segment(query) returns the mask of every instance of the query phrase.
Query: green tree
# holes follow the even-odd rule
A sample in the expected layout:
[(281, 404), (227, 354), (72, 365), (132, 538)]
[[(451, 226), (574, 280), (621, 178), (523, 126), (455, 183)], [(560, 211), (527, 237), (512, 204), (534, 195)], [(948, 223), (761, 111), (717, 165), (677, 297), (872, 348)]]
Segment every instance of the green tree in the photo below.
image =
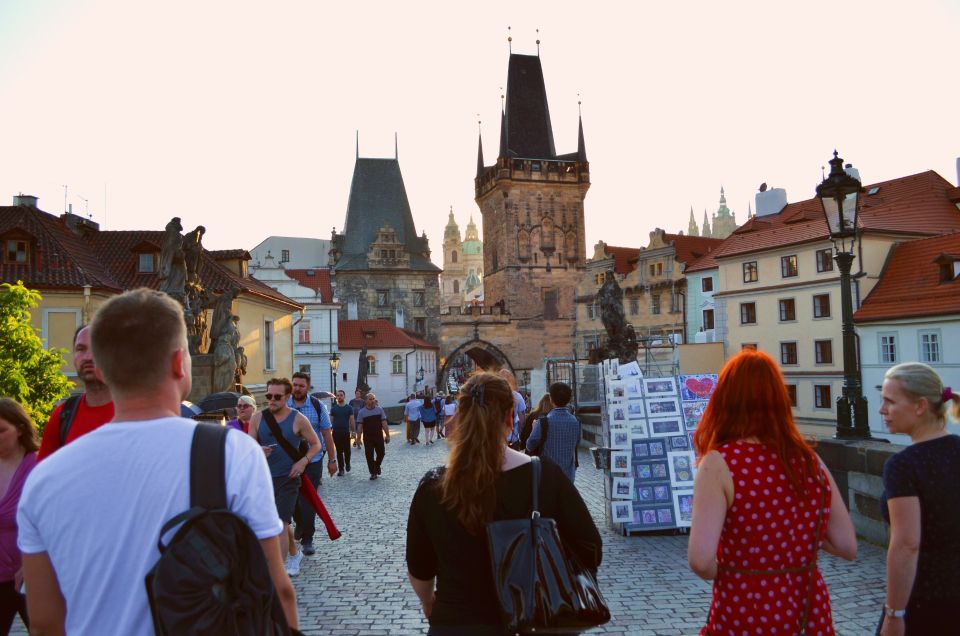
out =
[(44, 426), (57, 401), (68, 394), (73, 384), (61, 371), (64, 361), (64, 349), (44, 349), (41, 337), (31, 323), (31, 310), (37, 307), (42, 296), (36, 291), (27, 288), (19, 280), (16, 285), (5, 283), (0, 284), (0, 394), (17, 400), (24, 406), (40, 430)]

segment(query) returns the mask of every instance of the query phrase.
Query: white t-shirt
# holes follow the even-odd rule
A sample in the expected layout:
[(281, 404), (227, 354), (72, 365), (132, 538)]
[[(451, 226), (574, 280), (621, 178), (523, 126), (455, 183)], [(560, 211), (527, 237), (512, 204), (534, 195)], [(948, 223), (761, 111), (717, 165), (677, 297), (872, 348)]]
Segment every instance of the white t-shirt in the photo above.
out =
[[(196, 421), (173, 417), (154, 420), (108, 424), (78, 439), (39, 463), (26, 481), (18, 507), (19, 547), (25, 554), (48, 553), (66, 602), (66, 632), (70, 634), (154, 634), (144, 579), (159, 557), (157, 544), (161, 527), (172, 517), (188, 509), (190, 449)], [(227, 435), (225, 465), (228, 508), (246, 521), (259, 539), (277, 536), (283, 529), (276, 512), (272, 483), (263, 451), (250, 436), (234, 431)]]
[(421, 418), (420, 408), (423, 404), (423, 401), (418, 399), (413, 399), (406, 403), (404, 411), (405, 416), (411, 421), (419, 421)]
[(444, 404), (443, 408), (444, 410), (445, 417), (451, 417), (456, 414), (457, 406), (457, 402), (452, 402), (449, 404)]

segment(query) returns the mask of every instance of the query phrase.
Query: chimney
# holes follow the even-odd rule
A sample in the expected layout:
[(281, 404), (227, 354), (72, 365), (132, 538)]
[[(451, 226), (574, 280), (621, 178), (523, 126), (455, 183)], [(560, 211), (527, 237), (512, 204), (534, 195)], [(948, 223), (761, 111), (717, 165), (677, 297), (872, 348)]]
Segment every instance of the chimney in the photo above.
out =
[(786, 191), (782, 188), (772, 188), (762, 192), (758, 192), (755, 196), (755, 204), (756, 210), (755, 217), (760, 217), (777, 214), (787, 205), (787, 196)]
[[(38, 197), (30, 195), (18, 194), (13, 197), (13, 206), (27, 207), (28, 208), (37, 209)], [(958, 160), (958, 167), (960, 167), (960, 160)]]

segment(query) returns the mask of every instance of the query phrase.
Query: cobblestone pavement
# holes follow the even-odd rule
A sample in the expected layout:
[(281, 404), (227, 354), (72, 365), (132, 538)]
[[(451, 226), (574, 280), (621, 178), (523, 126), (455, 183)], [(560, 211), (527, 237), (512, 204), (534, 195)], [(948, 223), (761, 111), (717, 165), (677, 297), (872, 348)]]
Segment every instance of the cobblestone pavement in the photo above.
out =
[[(352, 472), (343, 477), (325, 477), (319, 492), (344, 536), (334, 543), (320, 537), (323, 527), (318, 521), (317, 556), (305, 558), (300, 575), (293, 579), (298, 593), (302, 631), (308, 634), (325, 634), (346, 636), (424, 634), (427, 627), (417, 599), (407, 581), (404, 553), (406, 523), (409, 504), (419, 479), (430, 468), (444, 463), (448, 446), (442, 439), (432, 446), (407, 446), (396, 426), (392, 428), (392, 444), (388, 445), (381, 478), (370, 482), (362, 454), (353, 453)], [(707, 614), (711, 587), (690, 572), (686, 562), (686, 535), (621, 537), (604, 526), (602, 472), (594, 469), (587, 453), (583, 453), (576, 482), (602, 532), (604, 543), (603, 563), (600, 569), (600, 583), (614, 616), (610, 623), (589, 633), (652, 635), (696, 635)], [(822, 554), (821, 569), (830, 590), (837, 634), (872, 634), (883, 602), (885, 550), (862, 542), (855, 564)]]

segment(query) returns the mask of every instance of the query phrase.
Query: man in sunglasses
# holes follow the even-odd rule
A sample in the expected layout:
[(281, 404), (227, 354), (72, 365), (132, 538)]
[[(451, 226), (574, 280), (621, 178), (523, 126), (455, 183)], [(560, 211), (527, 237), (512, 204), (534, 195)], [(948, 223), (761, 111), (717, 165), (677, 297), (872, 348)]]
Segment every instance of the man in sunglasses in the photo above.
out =
[(254, 398), (248, 395), (241, 395), (236, 406), (237, 417), (228, 421), (226, 425), (246, 433), (249, 431), (249, 424), (252, 417), (256, 410), (256, 402)]
[[(320, 450), (321, 446), (317, 435), (306, 416), (288, 407), (287, 402), (292, 390), (291, 381), (285, 378), (274, 378), (267, 381), (267, 409), (254, 414), (250, 420), (249, 434), (263, 447), (272, 478), (277, 511), (284, 528), (280, 543), (288, 574), (294, 575), (299, 573), (303, 553), (299, 550), (289, 531), (291, 520), (298, 497), (301, 479), (310, 461)], [(296, 452), (302, 439), (310, 445), (305, 456), (295, 461), (284, 445)], [(271, 428), (276, 428), (280, 436), (276, 437)]]

